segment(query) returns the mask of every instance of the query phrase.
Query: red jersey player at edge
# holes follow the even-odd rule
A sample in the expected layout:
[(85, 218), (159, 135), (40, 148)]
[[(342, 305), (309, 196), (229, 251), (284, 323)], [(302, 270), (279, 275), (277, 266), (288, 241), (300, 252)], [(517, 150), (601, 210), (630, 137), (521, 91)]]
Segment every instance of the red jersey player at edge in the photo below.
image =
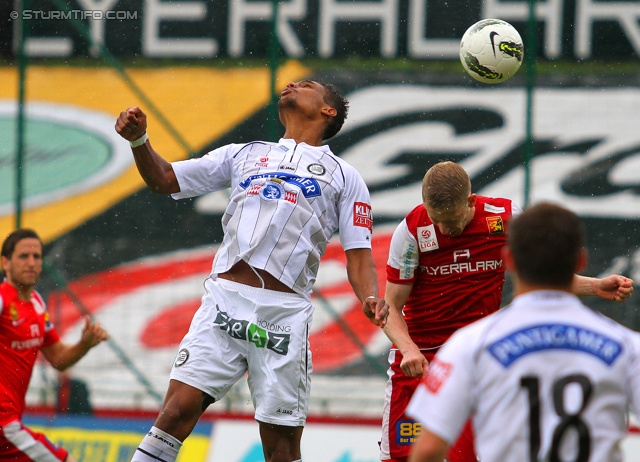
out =
[[(289, 83), (281, 94), (277, 109), (286, 133), (278, 142), (259, 141), (223, 146), (197, 159), (168, 163), (151, 147), (146, 134), (146, 115), (137, 107), (120, 113), (115, 130), (131, 143), (138, 170), (149, 187), (155, 192), (172, 194), (175, 199), (196, 196), (231, 186), (231, 196), (222, 219), (224, 238), (214, 258), (211, 276), (205, 282), (206, 293), (186, 335), (180, 345), (165, 400), (156, 422), (133, 456), (133, 462), (175, 461), (183, 441), (191, 432), (208, 405), (221, 399), (246, 372), (266, 462), (288, 462), (301, 460), (300, 442), (308, 410), (310, 374), (312, 370), (308, 336), (313, 312), (311, 294), (321, 258), (332, 235), (337, 231), (346, 254), (348, 279), (366, 314), (375, 325), (384, 325), (389, 306), (378, 295), (377, 275), (371, 249), (370, 195), (365, 183), (355, 168), (333, 154), (323, 142), (339, 132), (347, 115), (348, 103), (332, 85), (310, 80)], [(268, 339), (264, 344), (246, 334), (257, 322)]]
[[(390, 366), (385, 398), (380, 460), (405, 461), (421, 425), (405, 415), (404, 411), (428, 364), (437, 351), (456, 330), (500, 309), (505, 269), (500, 251), (506, 241), (509, 219), (522, 210), (509, 199), (480, 196), (472, 193), (469, 177), (461, 166), (453, 162), (440, 162), (431, 167), (424, 176), (422, 187), (423, 203), (412, 210), (395, 230), (390, 246), (385, 297), (390, 307), (385, 332), (393, 344), (389, 358)], [(631, 295), (633, 283), (630, 279), (615, 275), (599, 279), (575, 275), (572, 288), (577, 295), (597, 295), (605, 299), (623, 301)], [(476, 462), (472, 431), (469, 423), (447, 455), (447, 460), (454, 462)]]
[(586, 264), (584, 227), (578, 216), (563, 207), (543, 202), (529, 208), (513, 219), (503, 259), (508, 270), (514, 274), (514, 300), (502, 310), (457, 331), (436, 355), (423, 382), (417, 389), (406, 412), (423, 423), (423, 430), (412, 450), (409, 460), (413, 462), (440, 462), (445, 455), (448, 446), (471, 413), (479, 458), (484, 462), (523, 461), (622, 461), (621, 442), (628, 432), (628, 410), (640, 415), (640, 338), (638, 334), (586, 306), (573, 293), (574, 271), (581, 271)]
[(2, 268), (6, 277), (0, 285), (0, 362), (2, 369), (0, 376), (0, 459), (15, 462), (37, 461), (42, 462), (76, 462), (64, 448), (53, 445), (43, 434), (35, 432), (24, 426), (21, 421), (25, 406), (26, 393), (39, 351), (56, 370), (63, 371), (78, 361), (92, 348), (109, 337), (99, 323), (92, 323), (89, 316), (85, 316), (85, 324), (80, 340), (75, 344), (70, 345), (63, 343), (49, 319), (44, 300), (34, 287), (42, 271), (43, 255), (43, 243), (35, 231), (23, 228), (13, 231), (4, 241), (1, 252)]

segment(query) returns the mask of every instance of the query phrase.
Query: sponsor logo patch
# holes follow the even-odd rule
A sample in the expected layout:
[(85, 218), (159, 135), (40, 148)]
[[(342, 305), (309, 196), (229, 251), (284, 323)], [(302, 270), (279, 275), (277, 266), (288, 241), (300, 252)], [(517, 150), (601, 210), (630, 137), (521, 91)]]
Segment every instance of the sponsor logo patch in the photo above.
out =
[(424, 379), (424, 383), (428, 390), (433, 393), (436, 394), (449, 377), (451, 373), (453, 365), (449, 363), (446, 363), (435, 358), (429, 365), (427, 374)]
[(494, 235), (500, 235), (504, 234), (504, 226), (503, 222), (502, 217), (498, 216), (494, 216), (490, 217), (487, 217), (486, 220), (489, 232), (489, 234)]
[(598, 358), (607, 365), (611, 365), (623, 350), (623, 346), (616, 340), (590, 330), (576, 326), (557, 324), (544, 324), (531, 326), (514, 332), (496, 341), (487, 347), (490, 354), (505, 367), (509, 367), (513, 362), (528, 354), (546, 350), (571, 350), (588, 354)]
[(314, 179), (292, 174), (285, 172), (271, 172), (269, 173), (252, 175), (242, 181), (239, 185), (241, 188), (246, 189), (251, 187), (252, 182), (260, 182), (256, 180), (264, 180), (267, 185), (274, 184), (280, 184), (284, 183), (298, 187), (304, 196), (308, 198), (320, 196), (322, 193), (320, 185), (318, 181)]
[(312, 164), (307, 167), (307, 170), (311, 173), (315, 175), (324, 175), (326, 171), (326, 169), (320, 164)]
[(439, 245), (436, 234), (435, 230), (435, 226), (432, 224), (425, 227), (417, 227), (417, 232), (418, 244), (420, 252), (424, 252), (431, 251), (439, 249)]
[(356, 202), (354, 204), (354, 226), (363, 227), (367, 228), (371, 233), (372, 231), (373, 221), (371, 207), (368, 203)]
[(178, 353), (176, 357), (175, 363), (174, 363), (176, 367), (179, 367), (186, 363), (189, 357), (189, 351), (186, 349), (181, 349)]
[(404, 446), (413, 444), (422, 431), (422, 427), (421, 423), (411, 420), (398, 420), (396, 423), (396, 446)]
[(16, 320), (19, 318), (19, 314), (18, 313), (17, 308), (14, 302), (13, 301), (10, 305), (9, 314), (10, 312), (10, 319), (15, 320)]
[(505, 213), (505, 208), (503, 207), (494, 206), (489, 204), (485, 204), (484, 206), (484, 210), (487, 212), (492, 213), (496, 213), (500, 214), (501, 213)]
[(288, 347), (290, 342), (291, 334), (285, 332), (290, 332), (290, 326), (283, 326), (271, 323), (264, 320), (258, 320), (260, 325), (274, 329), (276, 331), (267, 330), (257, 325), (246, 320), (240, 320), (232, 318), (225, 312), (220, 310), (217, 306), (218, 311), (214, 324), (233, 338), (246, 341), (253, 344), (258, 348), (265, 348), (272, 351), (277, 354), (286, 356), (288, 352)]
[(262, 199), (267, 200), (278, 200), (284, 197), (285, 193), (284, 187), (276, 182), (268, 182), (260, 190), (259, 194)]

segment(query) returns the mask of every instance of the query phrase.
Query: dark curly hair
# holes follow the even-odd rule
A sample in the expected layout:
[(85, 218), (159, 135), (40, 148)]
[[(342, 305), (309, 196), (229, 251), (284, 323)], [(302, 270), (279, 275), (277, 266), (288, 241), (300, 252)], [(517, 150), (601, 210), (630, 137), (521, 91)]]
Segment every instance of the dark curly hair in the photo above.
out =
[(337, 111), (336, 117), (331, 118), (323, 134), (323, 140), (328, 140), (337, 134), (341, 129), (348, 114), (349, 102), (343, 96), (339, 94), (335, 86), (331, 84), (319, 81), (315, 81), (325, 88), (325, 94), (324, 101)]

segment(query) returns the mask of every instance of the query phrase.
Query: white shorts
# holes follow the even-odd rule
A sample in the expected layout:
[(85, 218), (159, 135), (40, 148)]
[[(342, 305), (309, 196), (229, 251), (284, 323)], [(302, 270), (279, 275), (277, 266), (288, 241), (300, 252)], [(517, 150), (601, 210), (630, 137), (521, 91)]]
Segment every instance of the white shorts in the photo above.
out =
[(219, 402), (233, 385), (248, 371), (248, 383), (254, 406), (256, 420), (277, 425), (292, 426), (303, 426), (307, 417), (312, 366), (308, 339), (312, 321), (313, 305), (301, 295), (256, 288), (226, 280), (209, 278), (205, 283), (206, 292), (202, 299), (202, 303), (191, 323), (189, 331), (180, 344), (170, 377), (199, 389)]

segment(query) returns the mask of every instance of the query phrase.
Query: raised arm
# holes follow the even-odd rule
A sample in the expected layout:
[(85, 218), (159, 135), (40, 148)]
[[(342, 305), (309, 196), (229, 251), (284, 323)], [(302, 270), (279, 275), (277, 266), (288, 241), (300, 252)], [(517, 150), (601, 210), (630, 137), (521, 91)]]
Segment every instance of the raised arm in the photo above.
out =
[(399, 350), (403, 357), (400, 366), (405, 375), (412, 377), (421, 377), (428, 367), (428, 362), (421, 352), (419, 348), (411, 338), (402, 311), (404, 306), (413, 288), (413, 284), (397, 284), (386, 281), (385, 299), (389, 305), (389, 314), (384, 331), (387, 336)]
[(596, 278), (574, 275), (572, 286), (572, 291), (575, 295), (582, 296), (597, 296), (603, 299), (622, 302), (626, 300), (633, 294), (633, 280), (619, 275), (612, 275), (601, 278)]
[(132, 151), (137, 168), (141, 176), (151, 191), (161, 194), (172, 194), (180, 191), (178, 182), (171, 164), (161, 157), (152, 147), (146, 133), (147, 127), (147, 120), (146, 115), (138, 106), (121, 112), (116, 121), (115, 130), (123, 138), (133, 143)]
[(41, 348), (41, 351), (48, 362), (56, 369), (62, 371), (70, 367), (83, 357), (89, 350), (104, 340), (108, 339), (109, 336), (105, 329), (98, 323), (92, 323), (88, 314), (85, 318), (85, 325), (80, 340), (75, 344), (69, 345), (59, 341), (51, 345)]
[(383, 327), (386, 323), (389, 308), (384, 298), (379, 297), (378, 290), (377, 274), (373, 257), (370, 249), (362, 248), (360, 249), (352, 249), (346, 251), (347, 263), (347, 273), (349, 281), (357, 297), (363, 304), (362, 309), (364, 313), (370, 320), (375, 325)]

